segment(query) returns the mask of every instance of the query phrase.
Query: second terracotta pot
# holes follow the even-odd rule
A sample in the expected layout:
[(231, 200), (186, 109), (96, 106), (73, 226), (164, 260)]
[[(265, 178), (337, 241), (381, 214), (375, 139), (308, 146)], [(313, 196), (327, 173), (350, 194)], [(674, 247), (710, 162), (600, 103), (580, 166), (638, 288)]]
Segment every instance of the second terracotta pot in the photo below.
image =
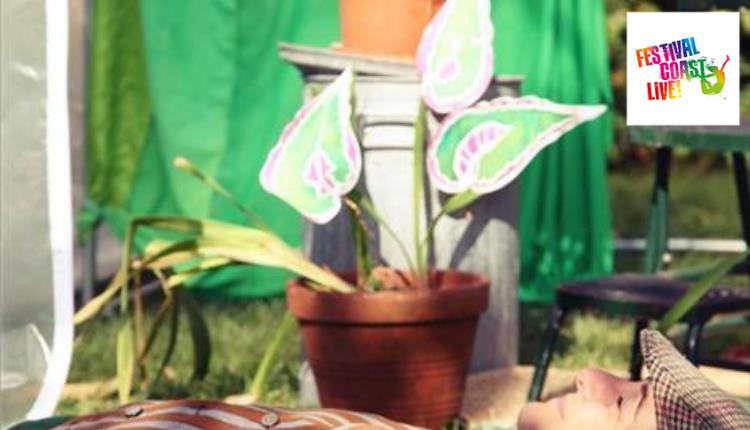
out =
[(487, 306), (489, 288), (487, 279), (477, 274), (451, 271), (433, 273), (431, 283), (435, 288), (428, 290), (345, 294), (316, 292), (293, 281), (288, 288), (288, 307), (300, 322), (305, 352), (314, 373), (322, 406), (375, 413), (406, 423), (437, 429), (459, 412), (478, 319)]
[(343, 49), (347, 51), (374, 55), (407, 58), (414, 58), (423, 31), (426, 26), (445, 0), (340, 0), (341, 29)]

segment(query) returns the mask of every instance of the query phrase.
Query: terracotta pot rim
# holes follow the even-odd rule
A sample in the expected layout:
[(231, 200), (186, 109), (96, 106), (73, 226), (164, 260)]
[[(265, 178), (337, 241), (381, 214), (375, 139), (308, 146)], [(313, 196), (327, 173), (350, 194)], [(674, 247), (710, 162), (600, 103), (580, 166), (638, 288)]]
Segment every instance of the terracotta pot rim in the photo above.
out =
[(438, 286), (427, 289), (401, 290), (390, 290), (374, 292), (358, 292), (347, 294), (332, 292), (319, 292), (302, 285), (301, 279), (295, 279), (289, 282), (287, 288), (288, 307), (294, 316), (304, 323), (377, 324), (396, 324), (433, 322), (476, 317), (488, 307), (489, 281), (483, 274), (454, 270), (433, 270), (430, 275), (437, 278)]

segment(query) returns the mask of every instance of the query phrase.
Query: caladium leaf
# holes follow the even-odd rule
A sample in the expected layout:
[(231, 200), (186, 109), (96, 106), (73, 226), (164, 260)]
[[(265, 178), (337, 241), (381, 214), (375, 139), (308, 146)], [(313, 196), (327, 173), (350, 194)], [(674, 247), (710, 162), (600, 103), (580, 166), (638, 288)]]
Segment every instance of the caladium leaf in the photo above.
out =
[(584, 122), (600, 116), (607, 108), (603, 105), (563, 105), (532, 96), (522, 98), (502, 97), (459, 112), (446, 118), (441, 125), (427, 151), (427, 166), (430, 177), (437, 188), (444, 192), (454, 194), (467, 191), (482, 194), (498, 190), (506, 185), (519, 175), (528, 164), (542, 149), (558, 140), (562, 135)]
[(351, 105), (353, 78), (352, 69), (347, 69), (318, 96), (300, 110), (285, 128), (277, 144), (270, 152), (261, 171), (260, 182), (265, 189), (288, 203), (310, 220), (317, 223), (327, 223), (338, 213), (341, 207), (341, 197), (355, 186), (361, 172), (362, 158), (358, 141), (351, 124), (352, 109)]
[(421, 39), (417, 56), (417, 68), (421, 76), (421, 90), (424, 101), (434, 112), (447, 113), (473, 105), (483, 95), (491, 81), (494, 69), (493, 35), (494, 29), (491, 19), (489, 0), (447, 0), (426, 28)]

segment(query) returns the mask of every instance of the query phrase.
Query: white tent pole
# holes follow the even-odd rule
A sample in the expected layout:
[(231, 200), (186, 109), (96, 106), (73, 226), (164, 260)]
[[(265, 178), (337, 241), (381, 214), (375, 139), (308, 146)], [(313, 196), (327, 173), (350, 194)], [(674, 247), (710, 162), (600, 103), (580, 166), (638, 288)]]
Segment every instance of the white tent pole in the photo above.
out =
[(55, 320), (51, 353), (41, 390), (27, 417), (32, 420), (49, 416), (54, 410), (67, 377), (72, 352), (73, 338), (73, 250), (72, 205), (67, 87), (68, 29), (68, 1), (54, 0), (45, 0), (46, 54), (46, 76), (47, 80), (46, 121), (47, 176), (48, 204), (52, 258)]

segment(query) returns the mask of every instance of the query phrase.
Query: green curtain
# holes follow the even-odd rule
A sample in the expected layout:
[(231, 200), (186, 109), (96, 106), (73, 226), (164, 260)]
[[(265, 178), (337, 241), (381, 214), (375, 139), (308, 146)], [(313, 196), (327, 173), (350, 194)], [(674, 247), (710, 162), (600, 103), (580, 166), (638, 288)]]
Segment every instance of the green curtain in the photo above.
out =
[[(175, 155), (187, 156), (226, 185), (229, 190), (259, 213), (293, 245), (301, 242), (301, 219), (294, 211), (261, 189), (257, 179), (261, 164), (281, 129), (301, 103), (301, 78), (294, 68), (279, 60), (276, 43), (281, 40), (325, 47), (339, 39), (338, 0), (97, 0), (93, 6), (89, 101), (89, 203), (83, 221), (102, 217), (120, 237), (131, 214), (173, 213), (241, 222), (244, 218), (234, 208), (170, 165)], [(611, 238), (607, 200), (604, 155), (609, 142), (610, 118), (606, 118), (572, 132), (563, 143), (545, 151), (523, 177), (521, 220), (522, 299), (549, 299), (558, 280), (609, 272), (611, 265)], [(493, 17), (496, 24), (497, 72), (526, 74), (525, 91), (561, 102), (598, 103), (611, 101), (602, 2), (597, 0), (493, 0)], [(263, 296), (280, 293), (288, 275), (276, 270), (257, 268), (229, 268), (200, 281), (199, 286), (227, 296)]]
[[(526, 301), (549, 301), (553, 299), (555, 286), (563, 281), (598, 276), (612, 271), (613, 247), (606, 172), (606, 152), (612, 140), (612, 117), (610, 113), (595, 121), (581, 126), (541, 153), (531, 164), (521, 177), (519, 228), (521, 255), (520, 299)], [(493, 18), (496, 28), (496, 71), (500, 73), (516, 73), (524, 75), (523, 94), (534, 94), (562, 103), (612, 104), (612, 98), (606, 37), (605, 2), (600, 0), (498, 0), (493, 2)]]
[[(105, 0), (92, 3), (90, 62), (88, 70), (87, 113), (86, 129), (87, 137), (87, 206), (79, 221), (83, 222), (80, 229), (85, 230), (106, 212), (114, 214), (122, 211), (127, 204), (148, 128), (150, 109), (148, 94), (140, 15), (139, 0)], [(122, 223), (114, 223), (120, 229)]]
[[(261, 189), (257, 177), (262, 163), (281, 130), (301, 103), (301, 78), (294, 68), (279, 60), (276, 42), (287, 41), (326, 46), (339, 39), (337, 0), (169, 0), (149, 1), (127, 0), (99, 0), (93, 3), (91, 76), (89, 96), (89, 203), (82, 219), (85, 225), (102, 216), (118, 236), (122, 237), (130, 215), (165, 213), (243, 222), (243, 215), (189, 176), (171, 167), (174, 156), (186, 156), (224, 184), (231, 192), (264, 217), (290, 244), (297, 245), (301, 242), (301, 219), (293, 210)], [(280, 270), (254, 267), (235, 267), (219, 271), (196, 284), (197, 288), (221, 291), (220, 295), (258, 297), (281, 293), (288, 275)], [(140, 236), (137, 241), (142, 245), (147, 237)]]

